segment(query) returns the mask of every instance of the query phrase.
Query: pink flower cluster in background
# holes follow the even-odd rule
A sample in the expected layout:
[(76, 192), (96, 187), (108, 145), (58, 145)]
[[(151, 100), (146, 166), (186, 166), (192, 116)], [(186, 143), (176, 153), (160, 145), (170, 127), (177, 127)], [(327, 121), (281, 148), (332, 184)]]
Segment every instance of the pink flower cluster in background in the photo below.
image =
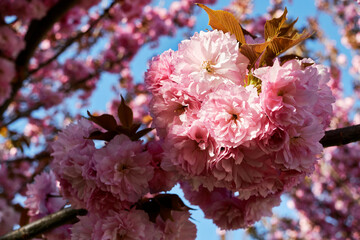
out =
[(247, 69), (249, 60), (239, 52), (239, 45), (234, 35), (215, 30), (214, 31), (195, 33), (193, 37), (180, 43), (178, 51), (169, 50), (153, 59), (146, 74), (145, 82), (153, 95), (150, 105), (150, 111), (153, 118), (153, 124), (164, 143), (164, 158), (160, 167), (176, 174), (184, 180), (186, 198), (193, 204), (199, 205), (207, 218), (211, 218), (221, 229), (235, 229), (251, 225), (262, 217), (271, 213), (271, 208), (279, 204), (281, 193), (296, 185), (304, 176), (313, 172), (317, 157), (322, 151), (320, 140), (324, 135), (324, 129), (328, 126), (332, 113), (332, 104), (335, 100), (327, 83), (330, 78), (329, 70), (322, 65), (315, 64), (312, 59), (292, 60), (281, 62), (276, 59), (272, 66), (260, 67), (251, 71)]
[[(164, 46), (162, 40), (188, 33), (196, 22), (197, 4), (217, 3), (223, 7), (224, 2), (213, 0), (185, 0), (163, 1), (139, 0), (88, 0), (70, 1), (48, 0), (0, 0), (0, 130), (0, 236), (65, 208), (84, 208), (89, 212), (75, 225), (66, 225), (36, 236), (45, 239), (196, 239), (196, 226), (191, 222), (189, 210), (175, 194), (166, 194), (179, 182), (189, 202), (202, 208), (204, 215), (224, 230), (248, 227), (263, 216), (270, 216), (272, 207), (279, 204), (281, 194), (286, 190), (292, 199), (289, 206), (295, 207), (300, 219), (281, 219), (270, 227), (276, 231), (272, 239), (294, 238), (327, 239), (360, 238), (359, 209), (359, 144), (327, 149), (321, 156), (322, 147), (319, 142), (334, 110), (330, 125), (334, 129), (360, 123), (360, 116), (357, 104), (360, 94), (360, 0), (315, 0), (317, 14), (307, 19), (307, 32), (317, 35), (296, 34), (297, 30), (281, 16), (286, 4), (289, 10), (299, 5), (293, 1), (271, 0), (266, 13), (257, 16), (257, 5), (249, 0), (233, 0), (225, 10), (230, 12), (237, 21), (233, 26), (241, 26), (244, 39), (219, 31), (222, 27), (212, 25), (218, 21), (210, 14), (210, 25), (219, 30), (198, 33), (181, 43), (177, 51), (170, 50), (154, 58), (146, 75), (146, 84), (138, 81), (142, 70), (137, 58)], [(113, 132), (94, 121), (95, 117), (80, 120), (84, 112), (109, 83), (114, 94), (107, 94), (102, 100), (115, 96), (107, 105), (118, 124)], [(126, 129), (118, 113), (121, 93), (132, 110), (133, 125)], [(328, 39), (330, 29), (321, 20), (324, 14), (332, 19), (339, 29), (341, 43)], [(144, 137), (142, 141), (125, 132), (139, 125)], [(288, 49), (286, 44), (308, 39), (316, 44), (300, 44)], [(330, 70), (300, 56), (307, 56), (329, 65)], [(270, 25), (279, 23), (279, 17), (286, 22), (276, 27), (280, 32), (273, 34)], [(254, 224), (247, 233), (261, 238), (264, 228), (256, 234)], [(354, 77), (350, 90), (347, 71)], [(331, 106), (333, 98), (327, 84), (338, 100)], [(277, 59), (273, 56), (286, 50), (286, 54)], [(100, 133), (104, 139), (93, 137)], [(157, 131), (150, 131), (151, 123)]]

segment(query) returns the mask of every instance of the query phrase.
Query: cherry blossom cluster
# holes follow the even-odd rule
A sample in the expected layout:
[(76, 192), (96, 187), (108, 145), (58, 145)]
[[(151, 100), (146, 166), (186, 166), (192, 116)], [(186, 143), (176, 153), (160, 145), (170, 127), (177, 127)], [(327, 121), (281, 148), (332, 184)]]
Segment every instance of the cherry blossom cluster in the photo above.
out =
[[(30, 217), (30, 221), (34, 221), (39, 219), (45, 216), (58, 211), (65, 206), (67, 201), (60, 196), (59, 187), (59, 183), (56, 179), (55, 174), (52, 171), (48, 172), (44, 172), (36, 176), (32, 184), (28, 184), (26, 194), (27, 198), (25, 201), (25, 205), (28, 210), (28, 216)], [(70, 235), (70, 225), (64, 225), (45, 234), (48, 239), (67, 239)]]
[[(102, 72), (110, 72), (120, 74), (129, 80), (127, 84), (129, 89), (133, 86), (131, 74), (129, 70), (129, 64), (132, 59), (143, 46), (148, 43), (155, 47), (160, 37), (166, 35), (173, 35), (178, 27), (193, 27), (196, 18), (193, 16), (194, 0), (174, 1), (169, 9), (151, 6), (149, 1), (114, 1), (105, 5), (98, 0), (91, 1), (79, 1), (62, 17), (56, 22), (34, 53), (28, 66), (27, 89), (21, 89), (12, 97), (14, 101), (10, 112), (20, 112), (20, 117), (26, 117), (34, 111), (43, 107), (47, 110), (59, 107), (63, 101), (76, 95), (81, 101), (89, 99), (93, 92)], [(3, 20), (0, 25), (0, 104), (10, 97), (11, 89), (11, 82), (19, 81), (25, 75), (21, 74), (16, 75), (16, 62), (20, 52), (26, 48), (25, 36), (32, 22), (43, 19), (51, 9), (56, 7), (59, 2), (55, 0), (14, 1), (5, 0), (0, 3), (0, 16)], [(79, 54), (65, 61), (58, 61), (57, 57), (71, 48), (76, 50), (80, 53), (87, 49), (91, 49), (102, 35), (109, 39), (109, 45), (99, 44), (97, 48), (101, 52), (95, 56), (83, 58), (84, 54)], [(204, 0), (203, 3), (214, 3), (214, 0)], [(14, 117), (11, 113), (8, 120), (13, 121)], [(92, 6), (94, 10), (90, 14), (88, 11)], [(12, 21), (12, 15), (17, 17)], [(82, 106), (88, 105), (85, 101)]]
[[(49, 169), (50, 149), (49, 144), (60, 129), (71, 121), (80, 118), (78, 109), (66, 109), (64, 102), (70, 98), (79, 100), (77, 107), (86, 106), (103, 72), (113, 72), (128, 80), (126, 84), (129, 90), (134, 85), (129, 65), (131, 61), (141, 48), (147, 44), (155, 47), (158, 40), (165, 35), (172, 36), (179, 27), (192, 27), (195, 21), (193, 0), (173, 1), (169, 9), (154, 6), (150, 0), (101, 1), (97, 0), (85, 1), (72, 1), (72, 6), (60, 18), (54, 10), (62, 10), (65, 1), (51, 0), (21, 0), (17, 1), (5, 0), (0, 2), (0, 132), (0, 194), (7, 201), (1, 203), (0, 216), (9, 214), (8, 218), (1, 217), (0, 222), (4, 227), (1, 234), (9, 232), (15, 224), (19, 224), (19, 214), (26, 215), (26, 207), (33, 209), (28, 212), (30, 219), (21, 220), (23, 224), (59, 210), (51, 207), (44, 212), (42, 206), (48, 206), (47, 202), (61, 199), (63, 193), (47, 192), (40, 182), (44, 180), (51, 181), (52, 189), (56, 185), (53, 177), (42, 175), (38, 179), (36, 176)], [(169, 189), (161, 185), (162, 179), (170, 179), (173, 174), (155, 168), (161, 161), (160, 157), (153, 158), (153, 177), (149, 187), (141, 186), (155, 193)], [(134, 119), (141, 121), (142, 116), (147, 114), (146, 109), (148, 94), (143, 91), (143, 95), (138, 97), (136, 92), (128, 92), (133, 96)], [(17, 206), (11, 201), (19, 194), (39, 203), (28, 204), (24, 207)], [(46, 30), (42, 26), (32, 27), (36, 22), (55, 15), (59, 18)], [(158, 143), (151, 142), (146, 146), (139, 144), (148, 151), (162, 151)], [(26, 65), (19, 65), (25, 52), (32, 52)], [(30, 42), (36, 37), (44, 34), (38, 45), (31, 46)], [(25, 119), (24, 128), (13, 127), (12, 124)], [(22, 151), (27, 147), (35, 148), (29, 156)], [(178, 217), (189, 219), (185, 213), (173, 213)], [(201, 0), (202, 3), (214, 3), (216, 0)], [(164, 228), (173, 231), (166, 223), (161, 223)], [(8, 207), (17, 210), (13, 213), (5, 209)], [(64, 236), (71, 234), (66, 226)], [(61, 231), (57, 231), (58, 237), (64, 239)], [(54, 235), (47, 235), (50, 239), (56, 239)], [(96, 53), (91, 52), (96, 44)], [(35, 181), (34, 186), (27, 184)], [(170, 188), (174, 182), (168, 182)], [(33, 193), (39, 186), (38, 193)], [(147, 117), (147, 123), (152, 118)], [(105, 45), (104, 40), (110, 43)], [(100, 44), (98, 39), (102, 39)], [(138, 106), (138, 111), (134, 108)]]
[[(263, 233), (264, 238), (277, 240), (286, 238), (297, 239), (355, 239), (359, 238), (358, 218), (359, 198), (359, 189), (357, 186), (359, 181), (358, 158), (359, 143), (353, 143), (345, 146), (326, 148), (316, 166), (314, 173), (296, 187), (289, 192), (291, 198), (288, 202), (288, 207), (296, 210), (297, 218), (280, 216), (273, 215), (267, 228), (267, 233), (259, 229), (254, 231), (260, 234)], [(349, 113), (353, 111), (355, 99), (348, 97), (344, 98), (342, 86), (340, 80), (340, 75), (338, 71), (331, 71), (331, 77), (329, 85), (337, 101), (333, 104), (334, 111), (334, 115), (331, 121), (331, 128), (343, 127), (359, 123), (359, 115), (357, 112), (353, 121)]]
[[(92, 122), (83, 118), (76, 124), (71, 124), (59, 134), (59, 138), (52, 146), (54, 159), (52, 167), (60, 183), (62, 196), (75, 208), (86, 208), (90, 213), (81, 219), (81, 221), (73, 226), (71, 232), (71, 239), (114, 239), (118, 238), (147, 239), (196, 239), (196, 226), (189, 220), (190, 214), (185, 205), (179, 207), (182, 201), (170, 195), (165, 195), (173, 206), (169, 205), (163, 206), (164, 200), (163, 195), (156, 195), (160, 192), (169, 191), (175, 184), (177, 180), (175, 173), (165, 171), (160, 167), (161, 163), (162, 148), (159, 142), (153, 141), (145, 144), (141, 141), (131, 141), (128, 136), (122, 134), (116, 136), (104, 146), (97, 149), (92, 139), (84, 139), (97, 130)], [(29, 207), (42, 201), (32, 193), (34, 201), (28, 200)], [(40, 187), (36, 184), (27, 191), (35, 189), (44, 194)], [(153, 216), (154, 212), (159, 211), (158, 215)], [(156, 204), (155, 209), (151, 204)]]
[[(179, 239), (196, 239), (196, 229), (190, 218), (189, 210), (174, 194), (163, 194), (179, 182), (188, 200), (202, 209), (206, 217), (223, 229), (235, 229), (249, 226), (262, 217), (271, 215), (271, 208), (279, 204), (281, 194), (285, 191), (291, 192), (293, 206), (299, 210), (299, 220), (273, 220), (272, 227), (277, 231), (268, 239), (298, 238), (313, 239), (336, 238), (359, 238), (358, 221), (359, 203), (357, 154), (359, 149), (357, 144), (324, 152), (325, 160), (315, 165), (322, 149), (318, 142), (330, 120), (332, 98), (327, 85), (331, 85), (334, 95), (339, 98), (333, 106), (335, 117), (331, 119), (331, 129), (360, 123), (360, 114), (356, 113), (354, 122), (349, 122), (349, 111), (353, 112), (354, 98), (343, 98), (340, 80), (347, 60), (335, 43), (325, 37), (316, 18), (309, 18), (310, 32), (317, 32), (313, 40), (326, 46), (323, 53), (300, 44), (288, 51), (293, 54), (312, 57), (318, 61), (330, 63), (330, 70), (310, 59), (295, 58), (291, 60), (281, 57), (262, 64), (248, 60), (234, 36), (220, 31), (202, 32), (181, 43), (177, 51), (170, 50), (153, 59), (145, 80), (153, 98), (141, 83), (135, 85), (130, 66), (133, 59), (144, 46), (157, 47), (162, 36), (172, 36), (181, 27), (191, 28), (195, 25), (194, 3), (213, 4), (215, 0), (180, 0), (165, 4), (169, 9), (156, 5), (150, 0), (123, 0), (119, 1), (77, 0), (60, 16), (64, 0), (1, 0), (0, 6), (0, 236), (9, 232), (17, 225), (23, 225), (70, 206), (87, 209), (89, 214), (74, 225), (64, 225), (40, 237), (50, 239)], [(120, 88), (113, 86), (118, 96), (127, 91), (126, 99), (132, 109), (134, 122), (145, 123), (149, 128), (152, 120), (160, 139), (152, 131), (143, 142), (123, 134), (103, 133), (91, 121), (84, 119), (70, 125), (57, 136), (64, 126), (81, 117), (74, 108), (69, 109), (67, 99), (77, 99), (76, 108), (87, 107), (91, 96), (106, 72), (119, 76)], [(244, 28), (246, 44), (253, 46), (268, 43), (263, 27), (267, 20), (281, 15), (285, 1), (271, 0), (267, 13), (260, 16), (250, 16), (253, 6), (252, 1), (234, 0), (226, 10), (231, 12)], [(351, 49), (359, 50), (359, 1), (316, 0), (317, 8), (329, 14), (341, 28), (342, 44)], [(360, 74), (360, 60), (358, 52), (354, 52), (350, 72), (357, 78)], [(108, 105), (117, 122), (122, 122), (116, 115), (121, 101), (116, 98)], [(54, 16), (60, 17), (47, 29), (35, 24), (39, 21)], [(22, 65), (25, 53), (30, 53), (28, 63)], [(43, 36), (35, 46), (30, 43), (38, 36)], [(97, 135), (105, 139), (105, 145), (95, 140)], [(354, 82), (356, 94), (360, 89), (359, 84)], [(24, 205), (16, 202), (26, 196)], [(292, 188), (307, 175), (306, 181)]]
[[(224, 229), (234, 229), (247, 226), (260, 219), (262, 215), (267, 215), (272, 207), (279, 203), (280, 193), (291, 188), (305, 176), (313, 172), (317, 157), (323, 149), (319, 141), (324, 135), (324, 129), (329, 125), (334, 99), (327, 84), (330, 78), (329, 71), (325, 66), (316, 64), (312, 59), (292, 60), (284, 62), (275, 59), (272, 66), (259, 67), (251, 71), (247, 69), (249, 60), (239, 52), (239, 45), (234, 35), (215, 30), (213, 31), (196, 33), (191, 38), (180, 43), (177, 51), (169, 50), (153, 59), (147, 72), (145, 81), (153, 96), (150, 105), (150, 110), (157, 133), (164, 142), (164, 159), (161, 166), (166, 170), (176, 172), (189, 186), (187, 196), (191, 203), (200, 205), (208, 218), (212, 218), (217, 225)], [(243, 212), (245, 208), (250, 214), (234, 214), (235, 211)], [(220, 220), (216, 219), (220, 212), (224, 212)], [(242, 220), (233, 221), (235, 215)], [(221, 205), (218, 199), (223, 200)], [(255, 201), (259, 203), (252, 206)]]

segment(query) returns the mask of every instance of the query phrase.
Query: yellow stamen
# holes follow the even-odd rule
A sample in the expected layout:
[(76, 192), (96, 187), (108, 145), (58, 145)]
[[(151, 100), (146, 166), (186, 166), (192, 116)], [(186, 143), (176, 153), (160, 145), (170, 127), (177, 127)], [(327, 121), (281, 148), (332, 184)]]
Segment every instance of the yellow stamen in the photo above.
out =
[(208, 73), (212, 73), (214, 70), (211, 65), (211, 62), (209, 61), (204, 61), (202, 64), (202, 68), (206, 70)]

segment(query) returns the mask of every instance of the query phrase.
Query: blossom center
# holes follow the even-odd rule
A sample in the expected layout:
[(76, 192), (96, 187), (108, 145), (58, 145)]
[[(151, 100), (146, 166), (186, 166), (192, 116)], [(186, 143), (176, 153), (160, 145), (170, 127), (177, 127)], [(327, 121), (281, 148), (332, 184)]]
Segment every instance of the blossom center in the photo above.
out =
[(212, 66), (210, 61), (204, 61), (202, 64), (202, 69), (204, 69), (209, 73), (215, 72), (214, 71), (214, 70)]
[(186, 105), (181, 105), (181, 104), (173, 111), (178, 115), (179, 115), (183, 114), (188, 106)]
[(125, 235), (127, 235), (125, 231), (123, 230), (121, 230), (117, 232), (116, 240), (122, 240), (126, 239), (127, 236)]
[(118, 172), (122, 172), (126, 170), (126, 169), (130, 169), (129, 168), (126, 164), (118, 164), (116, 165), (116, 169)]
[(296, 144), (299, 138), (300, 140), (301, 136), (299, 135), (300, 136), (295, 136), (290, 138), (290, 144)]

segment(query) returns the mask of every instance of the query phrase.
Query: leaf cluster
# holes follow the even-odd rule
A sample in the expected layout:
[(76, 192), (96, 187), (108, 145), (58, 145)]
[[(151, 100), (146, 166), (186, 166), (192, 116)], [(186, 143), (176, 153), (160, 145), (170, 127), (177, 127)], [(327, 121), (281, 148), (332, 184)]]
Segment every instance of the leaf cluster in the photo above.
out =
[(88, 119), (104, 129), (108, 131), (104, 132), (99, 130), (92, 132), (87, 139), (110, 141), (117, 135), (123, 134), (129, 137), (132, 141), (136, 141), (154, 129), (152, 128), (146, 128), (139, 130), (142, 124), (138, 123), (134, 123), (133, 118), (133, 112), (131, 108), (126, 104), (124, 99), (121, 95), (121, 102), (118, 108), (117, 115), (119, 119), (121, 124), (119, 125), (116, 120), (115, 117), (109, 114), (104, 114), (97, 116), (92, 115), (89, 111), (87, 112), (89, 117)]
[[(264, 28), (264, 42), (260, 43), (247, 43), (245, 37), (247, 35), (254, 39), (254, 36), (244, 29), (231, 13), (223, 10), (213, 10), (202, 4), (196, 4), (208, 13), (209, 19), (209, 24), (213, 29), (222, 30), (224, 33), (228, 32), (235, 35), (240, 47), (240, 52), (250, 60), (248, 67), (249, 70), (255, 68), (256, 66), (260, 67), (265, 66), (272, 66), (273, 62), (275, 58), (289, 49), (310, 37), (312, 34), (304, 30), (301, 34), (293, 27), (297, 21), (297, 19), (289, 23), (286, 23), (287, 8), (285, 8), (284, 12), (279, 18), (275, 18), (266, 21)], [(294, 55), (290, 55), (283, 59), (290, 60), (298, 57)]]

